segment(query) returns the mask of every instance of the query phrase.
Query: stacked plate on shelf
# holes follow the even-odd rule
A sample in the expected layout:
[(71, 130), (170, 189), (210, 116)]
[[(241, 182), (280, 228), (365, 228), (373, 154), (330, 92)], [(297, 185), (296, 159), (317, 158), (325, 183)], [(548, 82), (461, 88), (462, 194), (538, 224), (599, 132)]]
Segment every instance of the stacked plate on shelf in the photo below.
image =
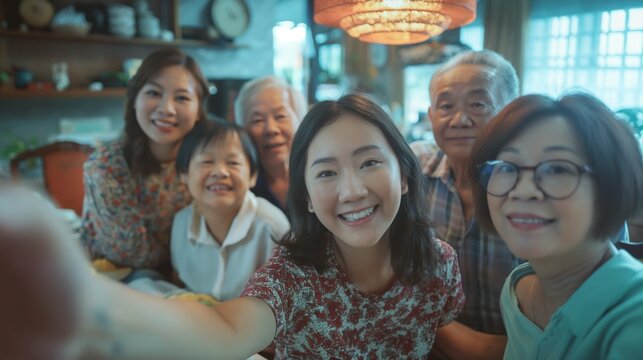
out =
[(136, 32), (135, 19), (135, 12), (132, 7), (120, 4), (113, 4), (108, 6), (109, 32), (114, 35), (128, 38), (134, 36)]

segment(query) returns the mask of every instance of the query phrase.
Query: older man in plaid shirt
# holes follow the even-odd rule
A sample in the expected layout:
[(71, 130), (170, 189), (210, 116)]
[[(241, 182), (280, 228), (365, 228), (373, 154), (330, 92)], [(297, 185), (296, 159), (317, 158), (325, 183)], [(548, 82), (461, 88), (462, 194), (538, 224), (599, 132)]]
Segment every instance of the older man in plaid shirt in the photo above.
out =
[(519, 95), (517, 76), (513, 66), (501, 56), (491, 51), (470, 51), (458, 55), (442, 66), (431, 79), (429, 116), (438, 148), (434, 148), (430, 144), (419, 142), (411, 145), (423, 164), (428, 184), (428, 196), (431, 208), (430, 215), (438, 237), (453, 246), (458, 256), (466, 299), (465, 307), (458, 320), (438, 332), (435, 345), (435, 352), (451, 358), (470, 358), (472, 353), (479, 353), (481, 358), (501, 358), (504, 351), (506, 337), (500, 311), (499, 299), (504, 280), (521, 261), (514, 257), (499, 237), (482, 231), (474, 217), (472, 193), (466, 172), (471, 147), (479, 130), (508, 103)]

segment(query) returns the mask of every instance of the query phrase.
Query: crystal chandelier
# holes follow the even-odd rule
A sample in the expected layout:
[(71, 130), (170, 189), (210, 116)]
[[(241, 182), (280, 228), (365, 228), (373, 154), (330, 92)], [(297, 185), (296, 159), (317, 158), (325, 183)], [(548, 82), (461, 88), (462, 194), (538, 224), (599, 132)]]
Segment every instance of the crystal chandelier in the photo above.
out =
[(390, 45), (412, 44), (424, 41), (441, 33), (446, 29), (459, 27), (474, 21), (476, 14), (476, 0), (314, 0), (314, 21), (318, 24), (335, 27), (341, 27), (351, 36), (365, 42), (378, 43)]

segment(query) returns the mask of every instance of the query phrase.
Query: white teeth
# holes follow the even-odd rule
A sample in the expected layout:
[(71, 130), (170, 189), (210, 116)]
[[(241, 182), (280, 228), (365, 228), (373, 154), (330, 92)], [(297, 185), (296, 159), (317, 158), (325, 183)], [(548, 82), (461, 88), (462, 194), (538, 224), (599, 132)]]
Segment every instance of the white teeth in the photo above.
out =
[(370, 207), (370, 208), (357, 212), (342, 214), (340, 216), (345, 219), (352, 222), (352, 221), (356, 221), (366, 217), (370, 215), (374, 212), (375, 208), (376, 207)]
[(207, 187), (208, 190), (211, 191), (225, 191), (230, 190), (230, 187), (228, 186), (222, 185), (216, 184), (218, 185), (212, 185)]
[(160, 120), (153, 120), (154, 124), (160, 127), (174, 127), (177, 125), (173, 123)]
[(548, 222), (549, 221), (545, 219), (533, 218), (511, 218), (511, 222), (512, 221), (516, 223), (527, 224), (544, 224)]

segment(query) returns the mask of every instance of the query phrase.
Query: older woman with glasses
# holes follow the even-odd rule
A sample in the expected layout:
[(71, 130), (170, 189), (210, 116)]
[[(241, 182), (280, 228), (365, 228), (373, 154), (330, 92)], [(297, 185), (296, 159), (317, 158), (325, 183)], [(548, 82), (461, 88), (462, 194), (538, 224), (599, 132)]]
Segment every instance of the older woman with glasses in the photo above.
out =
[(505, 359), (575, 358), (638, 358), (643, 351), (640, 334), (643, 329), (643, 265), (622, 250), (617, 252), (610, 240), (619, 230), (627, 218), (643, 208), (643, 162), (639, 147), (633, 135), (620, 125), (612, 112), (596, 98), (585, 94), (571, 94), (556, 100), (538, 95), (524, 96), (512, 102), (487, 125), (473, 147), (469, 170), (474, 186), (475, 211), (482, 226), (500, 235), (513, 254), (528, 261), (515, 269), (505, 283), (501, 297), (501, 309), (508, 336)]

